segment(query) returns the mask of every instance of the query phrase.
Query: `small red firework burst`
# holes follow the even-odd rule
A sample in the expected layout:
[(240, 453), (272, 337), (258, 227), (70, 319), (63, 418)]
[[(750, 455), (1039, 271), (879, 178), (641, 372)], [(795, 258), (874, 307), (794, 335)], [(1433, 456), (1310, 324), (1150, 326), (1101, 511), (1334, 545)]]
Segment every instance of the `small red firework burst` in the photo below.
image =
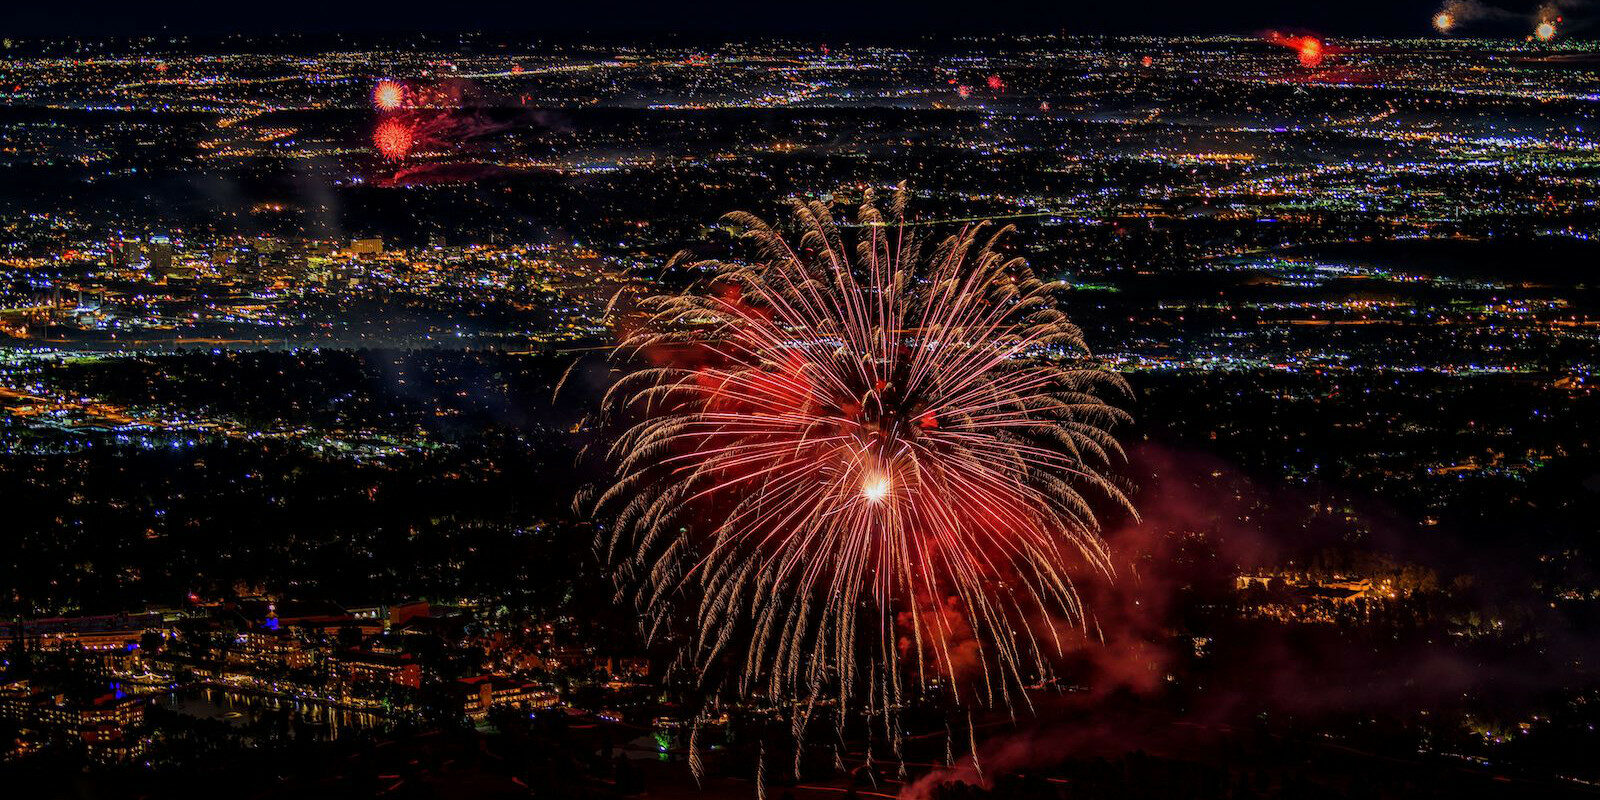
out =
[(1273, 31), (1267, 34), (1266, 38), (1268, 42), (1295, 50), (1302, 67), (1315, 68), (1322, 64), (1325, 54), (1325, 47), (1322, 40), (1314, 36), (1285, 34)]

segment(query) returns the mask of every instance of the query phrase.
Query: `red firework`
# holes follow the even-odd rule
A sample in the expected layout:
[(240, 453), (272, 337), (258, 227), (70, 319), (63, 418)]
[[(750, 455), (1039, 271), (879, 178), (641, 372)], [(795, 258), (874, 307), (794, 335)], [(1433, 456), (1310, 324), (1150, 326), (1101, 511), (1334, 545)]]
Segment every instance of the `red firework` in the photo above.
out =
[(395, 81), (385, 79), (378, 82), (375, 86), (372, 93), (372, 102), (378, 110), (390, 112), (398, 110), (405, 105), (406, 97), (406, 89), (403, 85)]
[(595, 502), (616, 523), (606, 535), (622, 581), (632, 584), (653, 633), (687, 619), (686, 654), (704, 677), (722, 653), (743, 666), (731, 686), (736, 692), (887, 714), (902, 704), (907, 686), (942, 674), (941, 690), (995, 705), (1017, 695), (1022, 676), (1061, 652), (1051, 621), (1085, 618), (1068, 573), (1081, 566), (1110, 570), (1087, 493), (1126, 507), (1127, 501), (1101, 470), (1121, 455), (1110, 429), (1127, 416), (1101, 399), (1103, 391), (1125, 391), (1121, 379), (1091, 363), (1080, 332), (1056, 308), (1052, 287), (994, 247), (1001, 234), (985, 224), (924, 244), (905, 221), (903, 192), (882, 212), (870, 194), (845, 231), (826, 204), (793, 201), (798, 238), (747, 214), (728, 215), (759, 256), (690, 266), (717, 275), (707, 286), (647, 300), (648, 321), (624, 339), (618, 357), (636, 364), (605, 397), (612, 418), (632, 421), (613, 446), (619, 477)]
[(1317, 67), (1322, 63), (1324, 50), (1322, 42), (1314, 37), (1302, 37), (1297, 52), (1302, 66), (1309, 67)]
[(374, 130), (373, 137), (374, 145), (383, 157), (393, 160), (401, 159), (409, 154), (415, 143), (415, 133), (411, 127), (399, 119), (392, 118), (383, 120)]
[(1314, 36), (1286, 34), (1274, 31), (1268, 33), (1266, 37), (1267, 42), (1295, 50), (1301, 65), (1308, 68), (1315, 68), (1322, 64), (1325, 54), (1325, 46), (1322, 40)]
[(990, 75), (987, 79), (987, 86), (992, 91), (999, 92), (1004, 90), (1006, 85), (1003, 79), (998, 75)]

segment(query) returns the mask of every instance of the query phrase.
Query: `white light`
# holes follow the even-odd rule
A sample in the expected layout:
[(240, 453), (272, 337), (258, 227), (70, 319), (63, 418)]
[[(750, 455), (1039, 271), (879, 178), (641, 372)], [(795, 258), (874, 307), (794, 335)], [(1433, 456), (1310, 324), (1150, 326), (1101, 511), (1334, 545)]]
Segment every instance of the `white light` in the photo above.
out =
[(891, 488), (888, 478), (883, 476), (870, 477), (863, 485), (862, 490), (863, 497), (870, 502), (880, 502), (886, 498)]

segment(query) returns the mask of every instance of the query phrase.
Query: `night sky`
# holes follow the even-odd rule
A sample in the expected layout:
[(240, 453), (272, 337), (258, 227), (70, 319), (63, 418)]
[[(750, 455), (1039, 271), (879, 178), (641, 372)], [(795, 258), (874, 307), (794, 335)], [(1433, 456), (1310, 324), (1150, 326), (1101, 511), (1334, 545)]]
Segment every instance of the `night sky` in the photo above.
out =
[[(1425, 34), (1440, 0), (1358, 0), (1286, 2), (1279, 0), (1230, 0), (1226, 2), (1163, 0), (1121, 0), (1095, 3), (988, 0), (981, 2), (856, 2), (825, 0), (787, 3), (708, 0), (701, 2), (465, 2), (285, 0), (270, 2), (88, 0), (68, 6), (37, 2), (5, 3), (0, 30), (7, 36), (78, 34), (369, 32), (486, 30), (499, 32), (724, 33), (781, 33), (840, 38), (850, 36), (889, 37), (908, 34), (992, 31), (1094, 33), (1208, 33), (1251, 32), (1269, 28), (1303, 29), (1330, 34)], [(1489, 35), (1522, 35), (1526, 26), (1510, 21), (1478, 26), (1474, 32)], [(1535, 0), (1507, 0), (1499, 5), (1516, 14), (1529, 14), (1540, 4)]]

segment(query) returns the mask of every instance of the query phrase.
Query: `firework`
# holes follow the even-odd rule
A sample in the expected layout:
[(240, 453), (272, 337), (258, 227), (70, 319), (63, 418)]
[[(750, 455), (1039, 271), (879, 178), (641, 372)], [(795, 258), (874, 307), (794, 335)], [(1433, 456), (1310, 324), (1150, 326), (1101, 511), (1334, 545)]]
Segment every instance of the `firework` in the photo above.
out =
[(1302, 67), (1313, 68), (1320, 66), (1324, 60), (1325, 50), (1323, 41), (1315, 36), (1285, 34), (1274, 31), (1268, 33), (1266, 38), (1269, 42), (1295, 50)]
[(1434, 27), (1441, 33), (1449, 33), (1454, 27), (1456, 23), (1455, 17), (1447, 11), (1441, 11), (1436, 14), (1432, 20)]
[(1559, 17), (1554, 19), (1546, 19), (1540, 22), (1536, 27), (1534, 31), (1534, 35), (1540, 42), (1547, 42), (1553, 39), (1558, 33), (1557, 23), (1561, 21)]
[(992, 91), (999, 92), (1004, 90), (1006, 85), (1003, 79), (998, 75), (990, 75), (986, 80), (988, 88)]
[(927, 686), (936, 674), (957, 701), (1011, 705), (1066, 647), (1057, 624), (1083, 621), (1069, 572), (1111, 572), (1093, 505), (1129, 503), (1103, 470), (1122, 456), (1110, 429), (1127, 418), (1101, 395), (1127, 390), (1120, 377), (1093, 364), (1080, 333), (1055, 306), (1056, 289), (996, 249), (1009, 229), (980, 224), (925, 246), (905, 219), (903, 191), (882, 211), (869, 193), (851, 226), (836, 220), (826, 204), (791, 201), (796, 238), (743, 212), (725, 218), (756, 251), (750, 260), (694, 262), (691, 273), (714, 276), (681, 293), (650, 298), (638, 330), (624, 337), (613, 358), (631, 366), (607, 394), (602, 407), (621, 433), (609, 449), (618, 477), (588, 506), (613, 524), (602, 540), (652, 639), (680, 642), (684, 660), (711, 695), (758, 696), (803, 709), (834, 701), (843, 710), (891, 715), (907, 691)]
[(416, 141), (415, 131), (402, 120), (395, 118), (382, 120), (375, 128), (373, 134), (374, 145), (383, 157), (393, 160), (402, 159), (410, 153)]
[(507, 123), (499, 122), (477, 113), (423, 108), (415, 108), (381, 117), (372, 132), (373, 144), (382, 156), (392, 160), (399, 160), (423, 151), (437, 153), (443, 150), (458, 150), (474, 139), (492, 134), (507, 127)]
[(398, 110), (406, 103), (406, 89), (402, 84), (391, 80), (381, 80), (374, 87), (372, 94), (373, 105), (379, 110), (390, 112)]
[(1296, 48), (1298, 57), (1302, 66), (1309, 67), (1317, 67), (1322, 63), (1324, 51), (1322, 41), (1314, 37), (1307, 36), (1300, 37)]

